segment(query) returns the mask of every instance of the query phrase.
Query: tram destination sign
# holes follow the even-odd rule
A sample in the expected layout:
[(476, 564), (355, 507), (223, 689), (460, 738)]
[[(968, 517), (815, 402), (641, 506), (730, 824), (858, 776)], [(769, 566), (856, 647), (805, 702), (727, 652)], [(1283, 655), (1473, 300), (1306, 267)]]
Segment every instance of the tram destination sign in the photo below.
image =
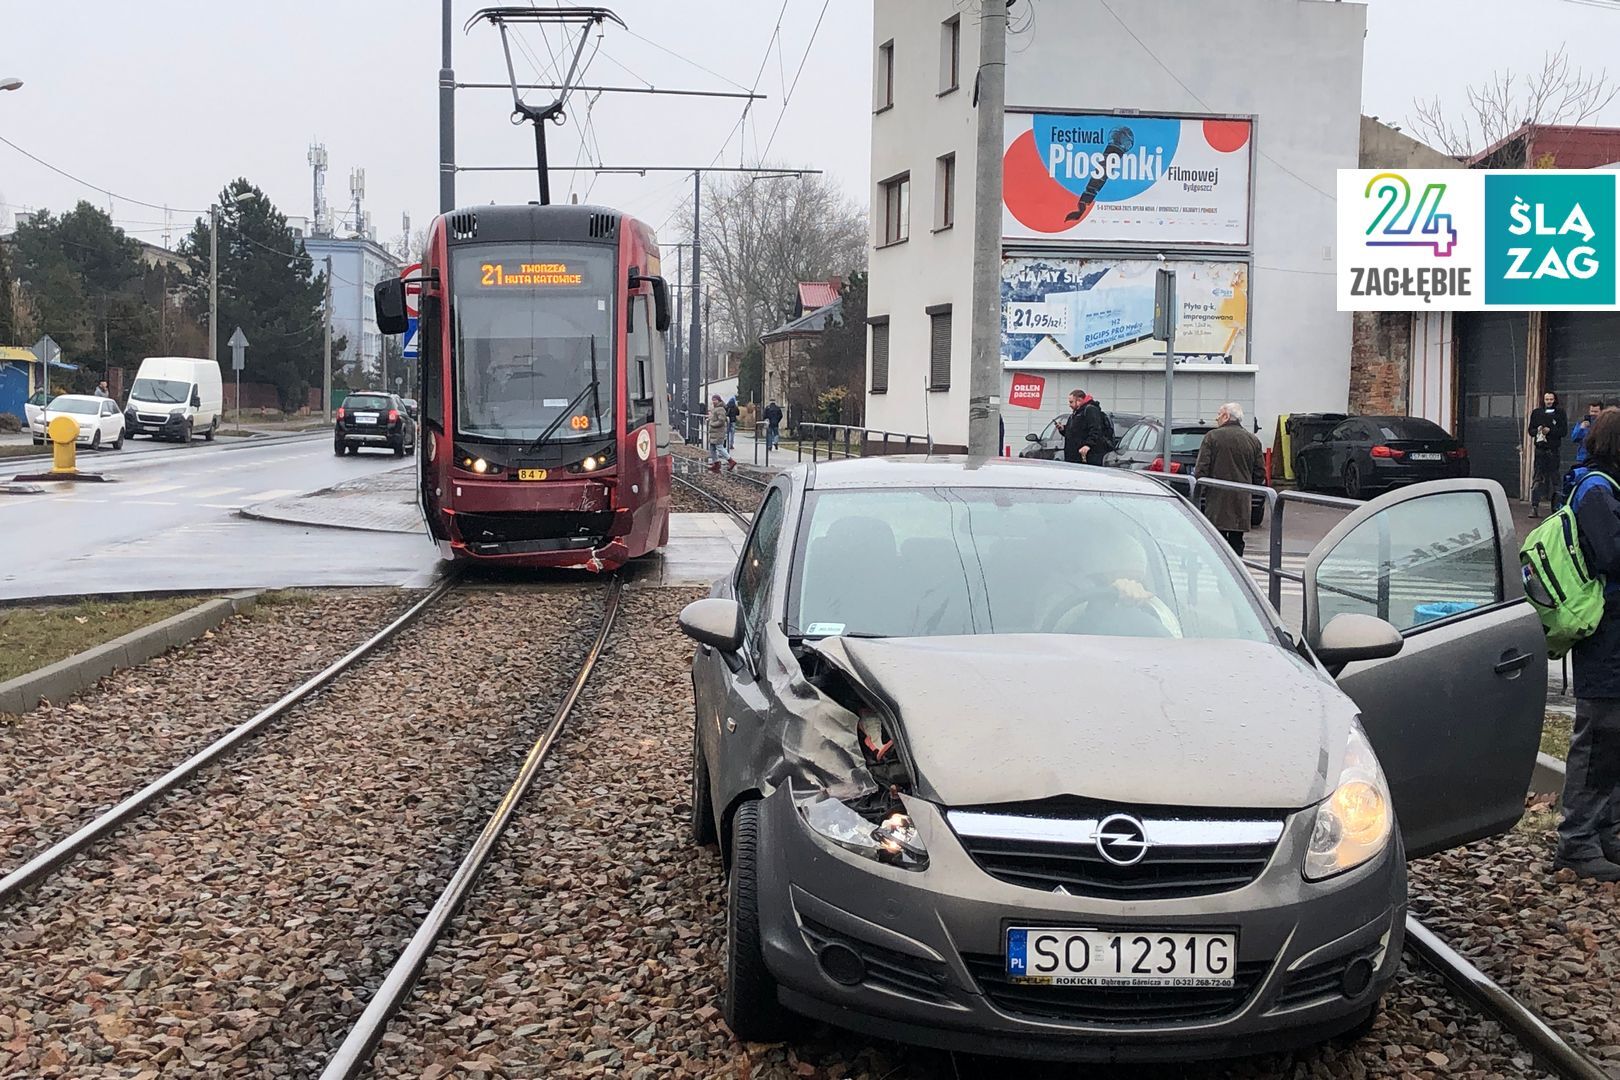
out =
[(510, 264), (495, 262), (484, 262), (481, 266), (480, 286), (486, 288), (532, 288), (581, 286), (585, 282), (582, 270), (565, 262), (538, 262)]

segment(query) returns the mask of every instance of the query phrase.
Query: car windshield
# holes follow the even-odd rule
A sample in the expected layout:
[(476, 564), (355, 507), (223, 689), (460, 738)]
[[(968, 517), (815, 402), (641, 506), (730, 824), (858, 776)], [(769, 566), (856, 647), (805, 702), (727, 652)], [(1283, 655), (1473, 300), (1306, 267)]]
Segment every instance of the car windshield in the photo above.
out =
[(351, 395), (344, 403), (350, 410), (386, 410), (392, 407), (386, 398), (370, 395)]
[(91, 400), (80, 398), (61, 396), (52, 400), (49, 406), (49, 411), (86, 415), (97, 415), (100, 410), (100, 400)]
[(189, 383), (179, 380), (152, 378), (137, 378), (132, 385), (129, 398), (149, 402), (171, 404), (182, 404), (186, 402), (190, 387)]
[(550, 439), (594, 437), (613, 430), (613, 250), (600, 245), (481, 244), (453, 251), (453, 341), (457, 374), (455, 412), (458, 434), (502, 441), (532, 441), (549, 432)]
[(836, 635), (919, 636), (1001, 633), (1058, 633), (1107, 636), (1266, 640), (1270, 630), (1249, 592), (1179, 499), (1060, 490), (943, 488), (811, 492), (799, 536), (788, 606), (789, 633), (812, 637)]

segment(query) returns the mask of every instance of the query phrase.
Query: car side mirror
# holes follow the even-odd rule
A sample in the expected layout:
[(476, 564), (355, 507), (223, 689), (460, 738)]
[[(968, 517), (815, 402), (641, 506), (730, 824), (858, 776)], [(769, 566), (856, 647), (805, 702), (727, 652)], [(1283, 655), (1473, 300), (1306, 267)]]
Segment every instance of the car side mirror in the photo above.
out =
[(1405, 642), (1399, 631), (1390, 623), (1370, 615), (1349, 612), (1336, 615), (1321, 629), (1314, 651), (1324, 666), (1337, 669), (1353, 662), (1387, 658), (1399, 654)]
[(201, 408), (201, 403), (200, 394), (194, 387), (191, 397), (191, 406), (195, 408)]
[(1032, 432), (1026, 434), (1025, 440), (1028, 442), (1033, 442), (1037, 443), (1041, 442), (1040, 437), (1037, 433)]
[(709, 598), (692, 602), (682, 610), (678, 618), (680, 629), (689, 637), (701, 644), (713, 647), (724, 653), (735, 653), (741, 648), (744, 638), (744, 626), (741, 606), (734, 600), (719, 598)]
[(390, 278), (379, 281), (374, 288), (374, 305), (379, 332), (386, 334), (403, 334), (408, 328), (408, 318), (406, 314), (406, 304), (405, 283), (399, 278)]

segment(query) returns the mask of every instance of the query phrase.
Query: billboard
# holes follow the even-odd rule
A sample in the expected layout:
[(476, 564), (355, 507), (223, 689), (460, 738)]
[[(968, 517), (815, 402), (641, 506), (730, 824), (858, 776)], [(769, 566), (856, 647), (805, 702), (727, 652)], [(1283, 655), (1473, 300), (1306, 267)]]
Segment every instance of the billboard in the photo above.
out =
[(1249, 119), (1156, 117), (1135, 115), (1007, 112), (1004, 131), (1003, 236), (1012, 240), (1059, 240), (1071, 243), (1137, 243), (1161, 246), (1202, 245), (1246, 246), (1250, 240), (1249, 219), (1252, 125)]
[(1339, 170), (1337, 189), (1337, 298), (1339, 311), (1620, 310), (1620, 229), (1620, 170), (1526, 170)]
[(1248, 266), (1247, 262), (1138, 259), (1086, 259), (1051, 257), (1008, 257), (1003, 260), (1001, 287), (1002, 309), (1001, 355), (1007, 366), (1043, 366), (1076, 361), (1163, 362), (1163, 344), (1152, 337), (1157, 269), (1162, 265), (1177, 271), (1176, 351), (1183, 361), (1246, 365), (1248, 361)]

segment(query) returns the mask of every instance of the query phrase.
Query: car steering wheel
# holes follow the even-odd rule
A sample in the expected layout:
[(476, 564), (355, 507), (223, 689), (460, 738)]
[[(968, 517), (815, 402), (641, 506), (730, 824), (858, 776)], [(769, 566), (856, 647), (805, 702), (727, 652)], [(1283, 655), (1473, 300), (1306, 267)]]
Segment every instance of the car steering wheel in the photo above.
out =
[(1092, 581), (1088, 588), (1067, 580), (1060, 584), (1057, 591), (1046, 601), (1044, 614), (1037, 624), (1041, 633), (1061, 633), (1058, 627), (1074, 617), (1083, 617), (1091, 603), (1113, 593), (1111, 581)]
[(1121, 611), (1137, 613), (1140, 617), (1140, 626), (1131, 633), (1119, 636), (1174, 638), (1177, 634), (1151, 611), (1148, 605), (1135, 602), (1119, 594), (1111, 582), (1085, 594), (1082, 602), (1077, 595), (1077, 602), (1049, 620), (1045, 632), (1058, 634), (1095, 633), (1109, 629), (1095, 626), (1096, 609), (1094, 601), (1104, 601), (1102, 606), (1111, 607)]

